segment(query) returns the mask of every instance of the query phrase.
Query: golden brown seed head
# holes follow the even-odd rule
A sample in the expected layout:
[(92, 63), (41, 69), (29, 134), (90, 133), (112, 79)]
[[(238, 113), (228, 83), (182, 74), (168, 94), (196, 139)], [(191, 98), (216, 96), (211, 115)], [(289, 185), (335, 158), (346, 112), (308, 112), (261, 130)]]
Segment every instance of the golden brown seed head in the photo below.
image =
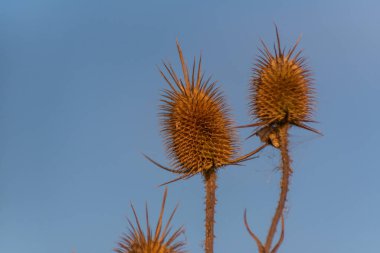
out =
[[(116, 252), (123, 253), (181, 253), (185, 252), (181, 250), (174, 244), (174, 246), (168, 246), (158, 241), (154, 241), (148, 242), (149, 241), (142, 242), (141, 240), (140, 242), (138, 238), (133, 238), (134, 241), (131, 244), (124, 248), (120, 245), (121, 250)], [(124, 249), (127, 248), (129, 249)]]
[(228, 110), (221, 93), (215, 86), (215, 82), (210, 84), (210, 78), (206, 80), (201, 72), (201, 58), (197, 67), (194, 59), (192, 71), (190, 74), (183, 57), (179, 44), (177, 44), (179, 55), (181, 61), (184, 81), (178, 78), (171, 65), (164, 65), (170, 76), (171, 80), (161, 73), (170, 86), (170, 89), (164, 90), (161, 108), (162, 131), (165, 138), (167, 149), (173, 165), (177, 171), (188, 175), (192, 175), (212, 168), (216, 168), (227, 164), (235, 154), (235, 133), (232, 126), (232, 122), (229, 116)]
[(185, 242), (183, 241), (176, 241), (181, 234), (184, 233), (184, 229), (181, 227), (173, 233), (169, 235), (171, 229), (170, 227), (170, 223), (175, 213), (176, 209), (174, 209), (166, 225), (164, 225), (162, 220), (163, 216), (167, 193), (167, 189), (166, 188), (164, 195), (161, 209), (158, 221), (154, 233), (150, 227), (149, 220), (148, 210), (146, 207), (146, 233), (144, 233), (140, 223), (133, 206), (132, 207), (136, 224), (134, 225), (129, 219), (128, 221), (130, 226), (129, 229), (129, 234), (124, 235), (121, 242), (119, 243), (119, 247), (114, 252), (121, 253), (186, 253), (183, 249)]
[(313, 104), (313, 90), (311, 87), (310, 73), (304, 63), (304, 58), (301, 57), (299, 52), (293, 56), (298, 43), (286, 53), (281, 49), (279, 36), (276, 28), (277, 40), (277, 47), (274, 54), (270, 52), (264, 43), (262, 53), (258, 58), (258, 64), (255, 65), (253, 78), (251, 84), (251, 111), (254, 117), (258, 118), (260, 122), (273, 125), (281, 125), (287, 123), (297, 125), (311, 120), (311, 116)]

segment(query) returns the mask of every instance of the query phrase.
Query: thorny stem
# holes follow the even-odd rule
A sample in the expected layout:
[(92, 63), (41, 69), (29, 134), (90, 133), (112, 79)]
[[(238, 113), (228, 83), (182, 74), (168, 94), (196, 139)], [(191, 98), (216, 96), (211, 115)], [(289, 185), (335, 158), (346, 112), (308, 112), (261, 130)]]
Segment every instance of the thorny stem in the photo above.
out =
[[(283, 213), (287, 197), (289, 186), (289, 181), (292, 171), (290, 166), (291, 160), (289, 156), (288, 145), (288, 131), (290, 125), (286, 124), (279, 128), (279, 136), (281, 156), (282, 161), (281, 170), (282, 171), (281, 186), (280, 198), (268, 233), (265, 245), (266, 252), (270, 252), (272, 244), (276, 231), (278, 224)], [(278, 247), (275, 247), (275, 251), (277, 251)]]
[(205, 211), (206, 215), (205, 222), (205, 253), (213, 253), (214, 231), (214, 225), (215, 221), (214, 218), (215, 214), (216, 194), (215, 194), (217, 186), (216, 182), (217, 176), (215, 169), (211, 169), (203, 172), (205, 186), (206, 196), (206, 206)]

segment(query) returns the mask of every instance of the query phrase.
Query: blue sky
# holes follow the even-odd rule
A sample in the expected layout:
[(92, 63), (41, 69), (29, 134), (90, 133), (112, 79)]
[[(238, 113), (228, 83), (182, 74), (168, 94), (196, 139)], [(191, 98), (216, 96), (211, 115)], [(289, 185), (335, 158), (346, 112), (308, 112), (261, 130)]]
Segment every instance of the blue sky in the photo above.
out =
[[(238, 125), (253, 122), (248, 113), (248, 85), (260, 38), (271, 45), (275, 41), (274, 22), (279, 27), (283, 45), (290, 47), (302, 34), (301, 47), (312, 71), (318, 100), (314, 117), (320, 123), (313, 125), (324, 133), (323, 138), (301, 130), (291, 131), (291, 147), (294, 170), (287, 207), (285, 240), (280, 253), (329, 252), (335, 253), (378, 252), (378, 237), (380, 233), (380, 197), (378, 145), (380, 139), (378, 114), (380, 87), (379, 81), (380, 21), (378, 1), (207, 1), (50, 0), (18, 1), (3, 0), (0, 4), (0, 252), (9, 253), (29, 252), (84, 253), (112, 252), (122, 233), (127, 232), (127, 217), (133, 217), (129, 205), (132, 200), (141, 216), (147, 200), (153, 221), (158, 214), (163, 189), (156, 186), (174, 176), (155, 167), (143, 158), (142, 153), (147, 153), (164, 164), (168, 163), (159, 129), (158, 108), (161, 91), (167, 87), (157, 70), (163, 60), (169, 60), (179, 70), (175, 41), (179, 39), (187, 59), (202, 53), (205, 71), (218, 80)], [(279, 188), (278, 155), (274, 149), (265, 149), (259, 158), (246, 163), (245, 167), (228, 167), (220, 171), (216, 220), (215, 253), (256, 252), (256, 247), (243, 226), (243, 212), (246, 207), (251, 226), (262, 239), (265, 235), (277, 201)], [(198, 176), (186, 181), (170, 184), (167, 211), (180, 204), (173, 226), (185, 225), (188, 252), (202, 252), (203, 228), (203, 182)], [(243, 143), (242, 152), (251, 150), (259, 144), (255, 139)], [(250, 130), (241, 130), (241, 141), (250, 134)]]

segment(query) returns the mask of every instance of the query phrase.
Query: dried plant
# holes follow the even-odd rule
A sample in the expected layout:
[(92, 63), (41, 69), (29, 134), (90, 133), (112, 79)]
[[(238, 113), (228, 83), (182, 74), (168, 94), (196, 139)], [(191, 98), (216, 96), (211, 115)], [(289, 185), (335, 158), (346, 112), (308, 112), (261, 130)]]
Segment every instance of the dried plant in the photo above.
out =
[(235, 164), (248, 160), (253, 155), (267, 145), (265, 144), (254, 151), (240, 157), (236, 158), (238, 145), (234, 127), (225, 101), (215, 82), (211, 82), (211, 78), (205, 79), (201, 69), (201, 57), (196, 65), (195, 59), (190, 73), (182, 53), (181, 46), (177, 42), (177, 47), (182, 67), (183, 79), (179, 78), (170, 64), (163, 63), (170, 77), (170, 78), (160, 71), (162, 76), (171, 88), (164, 91), (160, 113), (162, 129), (168, 154), (171, 160), (172, 169), (165, 167), (146, 156), (151, 162), (164, 169), (180, 175), (169, 183), (182, 179), (187, 179), (199, 173), (203, 175), (206, 193), (205, 246), (205, 252), (209, 253), (213, 252), (214, 228), (214, 218), (216, 198), (215, 193), (217, 186), (216, 181), (218, 168), (228, 165)]
[(167, 189), (165, 189), (158, 221), (154, 233), (150, 227), (148, 209), (146, 205), (146, 230), (145, 234), (132, 204), (131, 206), (135, 220), (135, 226), (128, 218), (129, 228), (129, 234), (124, 235), (115, 252), (120, 253), (186, 253), (183, 249), (185, 242), (183, 241), (176, 241), (181, 234), (185, 232), (182, 226), (170, 235), (171, 228), (170, 224), (177, 208), (174, 209), (165, 226), (163, 223), (163, 217), (167, 193)]
[(272, 140), (278, 136), (278, 133), (274, 134), (281, 126), (287, 124), (297, 126), (316, 133), (321, 134), (318, 130), (312, 128), (304, 123), (311, 122), (315, 122), (311, 119), (314, 102), (314, 90), (311, 86), (310, 72), (305, 63), (305, 59), (301, 56), (302, 50), (296, 53), (295, 52), (300, 40), (299, 38), (294, 46), (285, 54), (285, 49), (281, 49), (281, 45), (277, 26), (276, 28), (277, 44), (274, 48), (274, 54), (271, 53), (265, 43), (262, 40), (263, 49), (259, 49), (261, 55), (258, 56), (257, 62), (253, 70), (254, 72), (250, 88), (250, 104), (252, 117), (259, 120), (252, 124), (241, 127), (260, 127), (252, 134), (259, 136), (262, 141), (272, 144)]
[(241, 127), (258, 127), (251, 136), (256, 135), (264, 142), (280, 149), (281, 155), (281, 169), (282, 173), (280, 199), (267, 236), (265, 244), (264, 245), (250, 229), (249, 232), (256, 242), (260, 253), (276, 253), (283, 239), (284, 229), (284, 221), (282, 221), (282, 231), (279, 242), (272, 249), (272, 244), (278, 224), (282, 216), (286, 201), (290, 177), (292, 173), (291, 164), (288, 147), (288, 129), (292, 126), (296, 126), (318, 133), (318, 131), (306, 125), (305, 122), (313, 122), (311, 115), (314, 101), (313, 96), (314, 92), (311, 83), (310, 72), (305, 64), (304, 58), (300, 56), (302, 51), (295, 53), (299, 40), (296, 43), (287, 53), (281, 47), (279, 35), (277, 27), (276, 28), (277, 45), (274, 48), (274, 54), (271, 53), (265, 43), (262, 42), (263, 48), (254, 69), (254, 73), (250, 88), (251, 90), (251, 112), (254, 118), (259, 120), (253, 124), (247, 125)]
[(198, 64), (197, 73), (195, 73), (195, 64), (194, 62), (191, 78), (178, 43), (177, 45), (182, 67), (184, 78), (184, 82), (178, 78), (170, 65), (165, 65), (165, 67), (175, 83), (176, 87), (171, 84), (166, 76), (161, 72), (171, 89), (166, 89), (162, 101), (161, 109), (162, 131), (165, 138), (166, 145), (169, 155), (172, 159), (172, 165), (179, 173), (189, 176), (228, 164), (236, 152), (236, 138), (232, 122), (229, 116), (227, 107), (220, 91), (215, 86), (216, 82), (210, 83), (210, 78), (204, 80), (204, 76), (201, 72), (201, 59)]

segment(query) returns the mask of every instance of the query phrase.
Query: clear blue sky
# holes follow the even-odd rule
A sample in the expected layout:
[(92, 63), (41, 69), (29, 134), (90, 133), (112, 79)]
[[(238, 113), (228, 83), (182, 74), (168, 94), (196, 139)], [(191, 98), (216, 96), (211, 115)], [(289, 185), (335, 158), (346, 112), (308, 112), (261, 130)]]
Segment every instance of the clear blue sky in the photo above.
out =
[[(128, 203), (133, 202), (141, 216), (145, 202), (149, 202), (152, 218), (156, 218), (163, 190), (156, 185), (171, 179), (172, 175), (155, 167), (143, 158), (142, 151), (167, 165), (167, 160), (159, 130), (158, 109), (161, 90), (167, 87), (157, 70), (163, 60), (170, 60), (179, 71), (175, 42), (178, 37), (188, 60), (202, 51), (205, 71), (218, 80), (237, 123), (242, 124), (251, 122), (248, 112), (248, 85), (260, 38), (271, 44), (275, 41), (274, 23), (278, 24), (284, 45), (291, 46), (302, 33), (301, 47), (313, 73), (318, 103), (314, 118), (321, 123), (313, 125), (324, 133), (323, 138), (300, 130), (292, 131), (291, 143), (294, 171), (287, 208), (285, 241), (281, 253), (336, 253), (379, 252), (380, 218), (379, 122), (379, 86), (380, 30), (379, 1), (297, 1), (162, 1), (92, 0), (3, 0), (0, 4), (0, 253), (69, 253), (75, 250), (79, 253), (95, 253), (112, 252), (121, 234), (128, 231), (126, 217), (132, 216)], [(215, 249), (217, 253), (256, 252), (256, 247), (243, 226), (243, 212), (246, 207), (251, 225), (262, 239), (265, 235), (278, 198), (279, 174), (276, 170), (278, 156), (275, 150), (265, 149), (260, 158), (249, 162), (243, 167), (230, 167), (220, 171), (219, 179)], [(169, 186), (168, 211), (180, 202), (173, 226), (185, 225), (188, 252), (202, 252), (203, 228), (203, 185), (199, 176)], [(257, 141), (244, 141), (243, 152), (258, 146)], [(248, 129), (239, 132), (242, 140), (250, 134)]]

